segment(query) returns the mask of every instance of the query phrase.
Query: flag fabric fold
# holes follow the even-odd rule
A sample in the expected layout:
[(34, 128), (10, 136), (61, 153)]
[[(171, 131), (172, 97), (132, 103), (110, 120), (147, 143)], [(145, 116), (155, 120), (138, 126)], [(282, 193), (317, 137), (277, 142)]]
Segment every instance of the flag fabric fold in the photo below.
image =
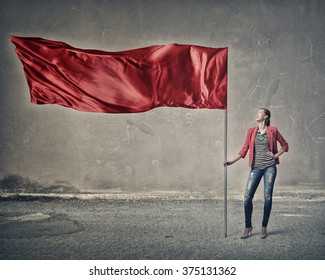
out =
[(177, 107), (194, 108), (227, 109), (227, 48), (213, 48), (191, 45), (182, 45), (176, 44), (152, 46), (131, 50), (112, 52), (76, 48), (62, 42), (47, 40), (42, 38), (10, 36), (10, 40), (16, 47), (16, 52), (23, 65), (26, 78), (29, 87), (32, 103), (39, 104), (56, 104), (81, 111), (90, 112), (117, 113), (131, 113), (144, 112), (157, 107)]

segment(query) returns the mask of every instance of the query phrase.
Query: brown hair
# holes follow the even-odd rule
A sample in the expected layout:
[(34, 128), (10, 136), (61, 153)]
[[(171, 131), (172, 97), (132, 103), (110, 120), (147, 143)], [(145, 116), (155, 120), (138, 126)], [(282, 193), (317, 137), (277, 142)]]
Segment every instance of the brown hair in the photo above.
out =
[(268, 116), (265, 120), (265, 124), (266, 126), (270, 126), (270, 123), (271, 113), (268, 109), (264, 108), (259, 108), (264, 111), (266, 116)]

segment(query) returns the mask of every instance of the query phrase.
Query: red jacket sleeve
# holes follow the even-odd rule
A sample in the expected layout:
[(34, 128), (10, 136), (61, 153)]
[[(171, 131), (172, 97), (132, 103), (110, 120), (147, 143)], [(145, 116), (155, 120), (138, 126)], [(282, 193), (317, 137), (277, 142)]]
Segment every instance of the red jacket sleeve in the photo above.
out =
[(276, 139), (280, 144), (282, 148), (285, 152), (288, 152), (289, 148), (289, 146), (285, 139), (283, 137), (277, 129), (276, 138)]
[(244, 143), (241, 149), (238, 153), (242, 158), (246, 158), (245, 157), (249, 149), (249, 145), (252, 131), (251, 130), (250, 128), (247, 132), (246, 138)]

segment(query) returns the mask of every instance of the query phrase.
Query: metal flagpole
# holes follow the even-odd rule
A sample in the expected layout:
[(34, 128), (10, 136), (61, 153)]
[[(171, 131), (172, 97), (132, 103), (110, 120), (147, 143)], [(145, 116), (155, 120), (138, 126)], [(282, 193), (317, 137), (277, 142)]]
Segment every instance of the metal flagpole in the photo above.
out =
[[(224, 169), (224, 234), (226, 238), (227, 236), (227, 166), (225, 166)], [(224, 115), (224, 161), (228, 160), (227, 159), (227, 122), (228, 122), (227, 118), (228, 118), (227, 114), (227, 110), (226, 108)]]
[[(224, 236), (227, 237), (227, 166), (228, 165), (224, 166)], [(224, 113), (224, 161), (228, 160), (227, 159), (227, 144), (228, 124), (228, 80), (227, 83), (227, 106)], [(227, 74), (228, 72), (228, 47), (227, 49)]]

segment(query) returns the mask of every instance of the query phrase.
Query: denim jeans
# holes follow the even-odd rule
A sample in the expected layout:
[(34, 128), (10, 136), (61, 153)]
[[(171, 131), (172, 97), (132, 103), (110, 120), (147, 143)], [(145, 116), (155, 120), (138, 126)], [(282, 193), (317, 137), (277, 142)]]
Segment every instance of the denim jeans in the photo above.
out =
[(263, 227), (267, 227), (272, 207), (272, 197), (274, 184), (276, 177), (277, 169), (275, 164), (271, 166), (264, 169), (261, 169), (253, 167), (250, 172), (245, 192), (244, 208), (245, 216), (245, 227), (252, 227), (252, 221), (251, 223), (253, 208), (253, 198), (260, 182), (263, 176), (264, 178), (264, 209), (262, 225)]

